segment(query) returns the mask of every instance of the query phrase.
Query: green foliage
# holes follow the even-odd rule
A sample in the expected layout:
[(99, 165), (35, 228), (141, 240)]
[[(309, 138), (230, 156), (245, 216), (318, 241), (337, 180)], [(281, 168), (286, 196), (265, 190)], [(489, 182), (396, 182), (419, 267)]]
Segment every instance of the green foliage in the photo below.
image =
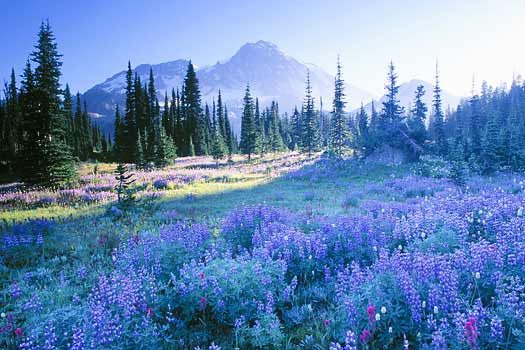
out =
[(342, 156), (343, 148), (347, 141), (348, 135), (347, 124), (344, 109), (345, 104), (344, 99), (344, 82), (342, 78), (341, 65), (338, 57), (337, 70), (337, 74), (335, 80), (333, 108), (331, 120), (330, 133), (330, 146), (337, 156)]
[(121, 163), (119, 163), (116, 169), (115, 174), (115, 178), (117, 181), (116, 189), (118, 198), (118, 203), (121, 209), (129, 209), (134, 203), (136, 201), (134, 193), (134, 189), (131, 187), (136, 180), (133, 173), (130, 173), (126, 165)]
[(314, 152), (318, 151), (319, 147), (319, 123), (315, 109), (314, 102), (314, 98), (312, 95), (312, 90), (309, 71), (307, 72), (306, 87), (306, 94), (303, 109), (301, 131), (302, 131), (300, 144), (302, 152), (304, 152), (310, 155)]
[(245, 94), (244, 98), (244, 102), (243, 113), (241, 123), (241, 132), (240, 149), (243, 154), (248, 155), (248, 160), (251, 160), (251, 155), (256, 152), (256, 137), (257, 139), (255, 121), (253, 100), (251, 96), (249, 85), (247, 85)]

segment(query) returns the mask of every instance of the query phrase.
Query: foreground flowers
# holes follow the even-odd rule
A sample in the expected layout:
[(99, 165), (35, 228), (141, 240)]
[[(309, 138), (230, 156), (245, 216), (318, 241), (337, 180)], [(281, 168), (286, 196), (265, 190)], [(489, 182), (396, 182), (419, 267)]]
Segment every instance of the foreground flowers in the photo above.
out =
[[(164, 217), (148, 227), (143, 218), (86, 220), (79, 224), (87, 242), (85, 247), (50, 256), (43, 254), (60, 232), (61, 223), (53, 223), (42, 232), (42, 244), (37, 243), (38, 231), (34, 223), (7, 227), (1, 237), (19, 234), (16, 241), (30, 233), (31, 243), (3, 247), (2, 264), (11, 268), (1, 295), (5, 301), (0, 319), (0, 344), (23, 349), (71, 348), (76, 350), (133, 348), (160, 349), (249, 349), (283, 349), (288, 341), (290, 349), (313, 348), (354, 350), (359, 348), (496, 349), (520, 343), (525, 330), (525, 218), (519, 214), (525, 200), (525, 192), (505, 178), (471, 180), (469, 190), (459, 189), (446, 181), (410, 176), (365, 184), (351, 190), (356, 210), (349, 215), (326, 216), (265, 206), (242, 206), (226, 215), (221, 222), (190, 222)], [(21, 248), (34, 253), (34, 260), (18, 273), (13, 267), (17, 262), (14, 258)], [(121, 233), (113, 244), (111, 233)]]

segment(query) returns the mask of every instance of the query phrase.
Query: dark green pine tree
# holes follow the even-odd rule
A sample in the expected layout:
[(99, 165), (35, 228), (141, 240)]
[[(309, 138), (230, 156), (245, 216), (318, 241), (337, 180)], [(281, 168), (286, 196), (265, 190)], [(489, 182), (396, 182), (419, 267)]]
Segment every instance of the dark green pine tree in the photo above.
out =
[(379, 144), (390, 144), (391, 146), (400, 148), (404, 146), (405, 142), (401, 134), (404, 115), (404, 108), (400, 106), (398, 98), (399, 89), (399, 85), (397, 85), (397, 76), (393, 62), (390, 62), (388, 74), (387, 83), (385, 86), (386, 94), (386, 99), (383, 103), (383, 109), (378, 123), (379, 129), (378, 127)]
[(246, 88), (244, 99), (243, 113), (241, 121), (241, 134), (240, 149), (242, 154), (248, 155), (248, 160), (251, 161), (251, 157), (256, 151), (256, 130), (254, 112), (254, 106), (252, 97), (250, 93), (249, 83)]
[(150, 67), (148, 86), (144, 89), (145, 111), (144, 127), (146, 131), (145, 133), (146, 137), (145, 158), (148, 163), (155, 163), (157, 156), (157, 146), (160, 141), (160, 109), (156, 95), (156, 92), (152, 68)]
[(4, 121), (0, 126), (2, 129), (2, 138), (3, 142), (1, 155), (7, 162), (9, 172), (13, 171), (12, 167), (17, 157), (20, 146), (22, 133), (21, 126), (20, 103), (16, 83), (14, 69), (12, 69), (10, 81), (5, 90), (5, 112)]
[(133, 159), (137, 169), (144, 169), (146, 166), (146, 161), (143, 148), (143, 144), (142, 140), (143, 138), (141, 134), (143, 133), (139, 132), (138, 133), (136, 139), (136, 144), (134, 148), (134, 152)]
[(83, 106), (82, 117), (82, 131), (81, 135), (82, 139), (82, 160), (88, 160), (92, 156), (93, 150), (93, 139), (91, 121), (88, 114), (87, 102), (84, 100)]
[(258, 98), (256, 98), (255, 103), (255, 117), (256, 139), (256, 152), (259, 153), (262, 158), (266, 150), (265, 148), (266, 144), (264, 121), (261, 116), (259, 102)]
[(484, 140), (482, 156), (482, 169), (485, 174), (492, 174), (499, 166), (500, 161), (498, 152), (501, 142), (500, 135), (500, 124), (499, 122), (500, 118), (497, 113), (493, 108), (489, 107), (488, 112), (488, 118), (487, 123), (486, 134)]
[(135, 83), (133, 77), (133, 72), (131, 68), (131, 64), (128, 60), (128, 69), (126, 75), (126, 89), (125, 96), (126, 94), (125, 112), (122, 127), (122, 142), (121, 147), (122, 149), (120, 161), (124, 163), (133, 163), (133, 157), (135, 153), (136, 137), (137, 133), (135, 116), (136, 112), (136, 104)]
[(163, 126), (160, 127), (157, 149), (157, 157), (155, 161), (155, 166), (162, 168), (169, 165), (173, 163), (174, 160), (177, 156), (176, 147), (173, 141), (167, 134)]
[(414, 103), (408, 123), (410, 134), (413, 140), (419, 144), (419, 145), (423, 145), (427, 137), (427, 133), (425, 125), (426, 115), (428, 109), (426, 105), (423, 100), (425, 94), (424, 85), (419, 85), (416, 89), (415, 94)]
[(167, 135), (171, 137), (172, 137), (172, 131), (171, 127), (172, 125), (171, 116), (170, 109), (171, 111), (170, 104), (167, 92), (165, 92), (164, 101), (164, 106), (161, 118), (161, 123), (165, 130)]
[[(42, 122), (38, 117), (36, 112), (37, 108), (35, 83), (34, 76), (29, 59), (23, 72), (19, 97), (21, 117), (21, 126), (25, 132), (21, 144), (21, 148), (17, 158), (17, 172), (19, 176), (29, 182), (38, 183), (37, 179), (42, 179), (44, 171), (42, 160), (43, 153), (40, 146), (41, 140), (39, 132)], [(35, 180), (31, 181), (30, 174), (33, 174)]]
[(358, 146), (362, 149), (364, 154), (368, 154), (370, 145), (369, 138), (369, 131), (368, 116), (366, 112), (362, 103), (357, 117), (358, 135)]
[(178, 155), (187, 155), (188, 149), (189, 140), (185, 132), (184, 125), (185, 123), (183, 118), (184, 94), (180, 94), (178, 88), (176, 94), (176, 105), (174, 109), (174, 115), (175, 113), (174, 121), (175, 125), (174, 130), (174, 137), (178, 151)]
[(302, 119), (303, 122), (302, 127), (301, 148), (303, 152), (308, 153), (309, 157), (313, 152), (316, 152), (319, 148), (319, 130), (318, 119), (315, 111), (314, 100), (312, 95), (312, 91), (310, 79), (310, 74), (307, 70), (306, 89), (306, 94), (304, 104), (304, 113)]
[(32, 55), (32, 59), (36, 64), (34, 75), (35, 87), (35, 100), (37, 107), (34, 112), (39, 127), (37, 141), (38, 146), (36, 150), (37, 154), (28, 156), (27, 160), (33, 160), (35, 156), (42, 159), (35, 164), (40, 170), (36, 173), (23, 173), (23, 181), (29, 184), (38, 184), (55, 187), (62, 187), (70, 184), (77, 179), (76, 171), (71, 149), (66, 142), (66, 136), (64, 112), (61, 107), (62, 103), (61, 98), (62, 91), (59, 80), (61, 75), (60, 68), (62, 64), (53, 33), (48, 22), (41, 25), (38, 37), (38, 42)]
[(193, 65), (190, 60), (184, 82), (183, 98), (184, 100), (185, 128), (185, 134), (192, 139), (192, 144), (193, 142), (196, 155), (204, 155), (207, 151), (205, 133), (205, 124), (203, 121), (203, 116), (201, 102), (201, 97), (199, 85)]
[(74, 118), (73, 122), (74, 126), (73, 155), (79, 159), (84, 160), (83, 157), (83, 137), (84, 133), (83, 126), (83, 119), (81, 105), (80, 93), (78, 91), (76, 95), (76, 100)]
[(470, 100), (471, 111), (469, 131), (470, 135), (470, 140), (469, 144), (471, 158), (473, 155), (473, 161), (478, 162), (481, 154), (482, 148), (481, 131), (479, 109), (479, 97), (475, 94)]
[(220, 130), (220, 124), (216, 121), (212, 129), (212, 136), (213, 134), (210, 152), (213, 158), (218, 163), (219, 160), (224, 158), (228, 152), (228, 148), (224, 141), (223, 137)]
[(297, 150), (301, 148), (302, 142), (301, 144), (302, 136), (302, 120), (301, 116), (304, 114), (298, 111), (297, 106), (296, 106), (292, 115), (291, 120), (291, 133), (292, 145), (291, 149), (293, 150)]
[(73, 156), (75, 156), (75, 128), (73, 110), (73, 102), (71, 92), (69, 87), (70, 86), (66, 84), (63, 95), (64, 95), (63, 108), (65, 116), (64, 116), (66, 123), (65, 129), (66, 131), (66, 142), (73, 151)]
[(219, 90), (218, 94), (217, 107), (217, 116), (218, 132), (220, 132), (223, 139), (223, 140), (227, 140), (229, 137), (229, 135), (226, 130), (226, 119), (227, 115), (225, 113), (224, 107), (222, 101), (221, 91)]
[(224, 110), (225, 132), (225, 136), (226, 134), (225, 140), (228, 150), (228, 154), (231, 159), (232, 154), (238, 153), (238, 147), (237, 140), (233, 132), (229, 118), (226, 106), (224, 106)]
[(335, 79), (333, 107), (331, 120), (330, 135), (330, 146), (336, 156), (341, 157), (342, 155), (344, 146), (347, 140), (348, 135), (347, 124), (344, 109), (345, 105), (344, 96), (344, 82), (342, 78), (341, 65), (338, 56), (337, 67), (337, 73)]
[(434, 89), (433, 104), (433, 114), (432, 139), (433, 139), (437, 154), (444, 156), (448, 152), (447, 148), (448, 146), (444, 131), (444, 116), (442, 108), (441, 91), (439, 84), (439, 71), (436, 63), (436, 73)]
[(284, 145), (281, 134), (279, 123), (280, 119), (278, 105), (276, 101), (272, 101), (270, 109), (269, 120), (269, 130), (268, 130), (270, 150), (273, 152), (279, 152), (284, 150)]
[(206, 103), (205, 107), (204, 120), (203, 118), (204, 126), (204, 133), (206, 150), (205, 154), (207, 155), (211, 153), (210, 152), (212, 144), (212, 138), (213, 134), (211, 122), (211, 116), (208, 104)]

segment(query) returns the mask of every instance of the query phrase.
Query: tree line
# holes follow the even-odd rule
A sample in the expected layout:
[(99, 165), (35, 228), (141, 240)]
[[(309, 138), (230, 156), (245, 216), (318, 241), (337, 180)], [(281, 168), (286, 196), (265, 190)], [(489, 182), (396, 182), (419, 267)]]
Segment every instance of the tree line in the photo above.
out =
[(240, 137), (235, 134), (220, 91), (211, 104), (202, 103), (198, 79), (190, 60), (182, 87), (164, 96), (163, 106), (159, 101), (152, 70), (147, 82), (142, 82), (129, 63), (126, 76), (126, 97), (124, 109), (116, 105), (114, 137), (105, 134), (90, 120), (86, 101), (82, 101), (78, 92), (74, 98), (68, 85), (60, 89), (61, 59), (49, 22), (41, 23), (35, 50), (27, 62), (18, 87), (14, 70), (4, 88), (4, 98), (0, 100), (0, 162), (5, 171), (16, 175), (27, 185), (64, 186), (76, 181), (75, 162), (95, 160), (134, 164), (139, 168), (165, 167), (178, 156), (209, 155), (218, 160), (240, 153), (251, 159), (254, 155), (292, 150), (310, 154), (323, 150), (337, 157), (348, 155), (367, 156), (388, 146), (403, 151), (410, 159), (417, 160), (421, 155), (430, 154), (450, 160), (459, 172), (466, 167), (481, 173), (490, 173), (501, 168), (525, 169), (525, 84), (519, 79), (514, 80), (509, 90), (503, 87), (494, 89), (483, 82), (480, 94), (474, 92), (453, 111), (444, 111), (437, 66), (431, 107), (422, 101), (426, 92), (423, 86), (417, 86), (410, 110), (400, 106), (398, 76), (392, 61), (388, 68), (384, 102), (379, 107), (372, 103), (370, 116), (362, 104), (357, 114), (345, 112), (346, 99), (341, 64), (338, 58), (331, 111), (324, 112), (322, 98), (317, 107), (309, 75), (307, 71), (304, 102), (290, 113), (280, 113), (278, 101), (269, 101), (263, 106), (247, 84), (243, 101)]
[(41, 24), (35, 49), (28, 60), (21, 76), (20, 86), (17, 86), (15, 71), (12, 70), (9, 82), (5, 84), (4, 97), (0, 102), (0, 165), (4, 173), (17, 175), (21, 181), (29, 185), (64, 186), (76, 180), (75, 161), (92, 159), (105, 160), (109, 157), (112, 142), (108, 135), (103, 134), (98, 126), (92, 123), (88, 115), (86, 102), (82, 104), (78, 92), (74, 100), (68, 85), (62, 90), (60, 86), (61, 68), (62, 64), (53, 33), (48, 22)]
[[(470, 170), (476, 173), (489, 174), (500, 169), (525, 170), (525, 83), (519, 78), (514, 79), (509, 90), (504, 87), (492, 88), (484, 81), (479, 94), (473, 90), (470, 97), (462, 100), (454, 111), (444, 110), (437, 64), (431, 106), (424, 103), (425, 90), (423, 85), (417, 86), (409, 111), (400, 105), (398, 77), (393, 63), (389, 63), (385, 91), (385, 98), (378, 110), (372, 101), (370, 116), (362, 104), (357, 113), (345, 113), (345, 94), (340, 62), (338, 58), (334, 89), (334, 95), (331, 113), (323, 113), (322, 105), (316, 109), (308, 71), (306, 77), (305, 97), (300, 113), (296, 107), (290, 119), (286, 114), (278, 121), (284, 148), (310, 154), (323, 150), (337, 157), (347, 154), (365, 157), (375, 152), (382, 152), (386, 146), (402, 151), (409, 160), (417, 161), (422, 155), (431, 155), (450, 161), (454, 172)], [(265, 136), (257, 127), (257, 102), (255, 110), (248, 85), (245, 93), (241, 132), (240, 151), (250, 157), (261, 149), (260, 138)]]

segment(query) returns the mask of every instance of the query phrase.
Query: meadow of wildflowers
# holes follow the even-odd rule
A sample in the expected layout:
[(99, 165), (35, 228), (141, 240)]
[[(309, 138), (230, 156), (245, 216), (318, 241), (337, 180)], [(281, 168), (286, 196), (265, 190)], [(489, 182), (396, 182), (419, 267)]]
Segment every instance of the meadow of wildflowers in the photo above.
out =
[[(67, 218), (4, 223), (0, 237), (0, 348), (14, 349), (346, 349), (523, 349), (525, 342), (525, 175), (505, 173), (490, 178), (471, 176), (462, 188), (445, 178), (422, 177), (410, 168), (375, 169), (355, 161), (309, 160), (284, 157), (269, 164), (240, 164), (220, 170), (200, 165), (197, 159), (189, 159), (177, 170), (139, 175), (138, 187), (147, 182), (144, 191), (169, 193), (156, 204), (118, 217), (103, 213)], [(170, 200), (170, 191), (182, 191), (188, 183), (214, 180), (214, 184), (241, 181), (244, 173), (248, 178), (259, 173), (264, 180), (261, 198), (256, 188), (235, 194), (234, 207), (210, 217), (210, 203), (190, 192)], [(109, 181), (87, 180), (81, 192), (114, 194)], [(251, 193), (260, 203), (242, 203)], [(22, 210), (10, 201), (8, 210)], [(28, 199), (39, 196), (32, 192), (24, 192)], [(169, 206), (171, 200), (181, 202), (180, 207)], [(111, 207), (112, 197), (100, 201)], [(284, 169), (271, 174), (278, 163)], [(196, 215), (178, 212), (190, 208)], [(11, 186), (3, 194), (14, 193)], [(51, 198), (66, 196), (57, 192)], [(289, 205), (291, 199), (302, 204)]]

